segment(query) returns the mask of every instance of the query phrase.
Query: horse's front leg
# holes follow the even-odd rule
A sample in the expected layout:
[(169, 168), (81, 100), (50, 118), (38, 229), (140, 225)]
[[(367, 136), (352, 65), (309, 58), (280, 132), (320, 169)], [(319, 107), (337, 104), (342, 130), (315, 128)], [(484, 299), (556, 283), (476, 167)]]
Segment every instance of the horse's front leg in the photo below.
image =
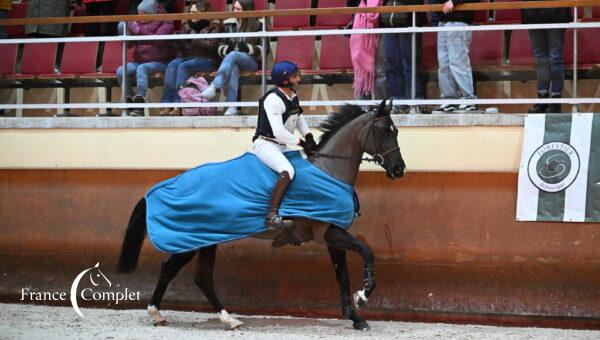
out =
[(372, 250), (364, 243), (354, 237), (345, 230), (335, 226), (331, 225), (325, 233), (324, 238), (327, 244), (335, 248), (345, 249), (353, 251), (359, 254), (364, 259), (364, 266), (362, 288), (354, 294), (354, 303), (357, 309), (363, 307), (367, 302), (369, 297), (376, 288), (374, 270), (374, 256)]
[(346, 319), (352, 320), (354, 329), (368, 331), (370, 328), (367, 322), (356, 314), (352, 301), (349, 278), (347, 267), (346, 250), (335, 248), (328, 245), (328, 249), (331, 260), (335, 270), (337, 280), (340, 288), (342, 306), (342, 316)]

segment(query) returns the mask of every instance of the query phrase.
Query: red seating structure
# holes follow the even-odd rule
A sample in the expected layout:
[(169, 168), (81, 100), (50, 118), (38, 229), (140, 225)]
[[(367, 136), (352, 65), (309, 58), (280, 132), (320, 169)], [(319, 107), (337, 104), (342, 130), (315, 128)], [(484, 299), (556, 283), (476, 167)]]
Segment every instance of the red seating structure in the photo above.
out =
[(210, 2), (212, 6), (213, 11), (218, 12), (222, 12), (226, 10), (226, 0), (210, 0)]
[[(333, 29), (337, 28), (344, 27), (351, 21), (353, 15), (339, 14), (334, 14), (330, 15), (317, 15), (316, 20), (316, 29)], [(318, 4), (318, 8), (325, 8), (346, 7), (346, 0), (319, 0)]]
[(56, 43), (33, 43), (31, 44), (25, 44), (23, 48), (20, 73), (14, 77), (16, 78), (49, 78), (57, 76), (54, 71), (58, 44)]
[(296, 63), (301, 70), (312, 70), (313, 52), (314, 50), (315, 36), (292, 36), (288, 37), (278, 37), (277, 46), (275, 56), (275, 62), (283, 61), (287, 60)]
[[(122, 66), (122, 56), (123, 46), (121, 42), (106, 42), (104, 48), (102, 59), (101, 70), (97, 75), (98, 77), (105, 78), (110, 77), (114, 77), (118, 68), (118, 67)], [(133, 60), (133, 49), (127, 49), (127, 62)]]
[(470, 56), (471, 66), (474, 68), (481, 68), (493, 66), (500, 66), (502, 62), (502, 51), (504, 36), (504, 31), (474, 31), (472, 35), (472, 39), (470, 51)]
[[(272, 30), (281, 30), (304, 29), (309, 28), (309, 16), (279, 16), (275, 17), (274, 16)], [(311, 8), (311, 0), (276, 0), (275, 5), (276, 10), (296, 9)]]
[(96, 59), (98, 48), (98, 42), (67, 42), (64, 46), (60, 70), (60, 78), (77, 78), (83, 76), (92, 76), (97, 72), (95, 71), (96, 65)]
[[(532, 53), (528, 30), (513, 30), (511, 36), (509, 55), (509, 64), (512, 66), (525, 66), (532, 67), (535, 63)], [(563, 54), (563, 59), (566, 67), (568, 68), (573, 62), (573, 33), (570, 29), (565, 32), (565, 38)], [(579, 37), (578, 42), (582, 41)]]
[[(27, 10), (28, 2), (23, 2), (21, 3), (14, 4), (8, 15), (8, 19), (17, 19), (26, 18), (27, 14)], [(21, 38), (25, 36), (25, 30), (24, 26), (6, 26), (6, 30), (8, 38)]]
[(599, 18), (600, 20), (600, 7), (593, 7), (592, 10), (592, 18)]
[(268, 8), (268, 1), (266, 0), (254, 0), (255, 10), (267, 10)]
[(123, 15), (128, 14), (129, 6), (129, 0), (119, 0), (116, 5), (115, 8), (115, 15)]
[[(86, 31), (86, 24), (78, 23), (76, 23), (71, 25), (71, 29), (70, 34), (72, 36), (81, 36), (85, 35)], [(86, 7), (85, 9), (85, 4), (80, 5), (76, 3), (75, 3), (73, 15), (73, 17), (76, 17), (87, 16)]]
[(16, 69), (18, 48), (18, 44), (9, 44), (3, 45), (0, 49), (0, 77), (3, 77), (13, 75), (16, 73)]
[(353, 66), (351, 58), (351, 53), (349, 43), (349, 38), (342, 35), (333, 35), (329, 36), (323, 36), (321, 42), (319, 64), (318, 68), (316, 72), (321, 74), (328, 73), (344, 73), (353, 71)]

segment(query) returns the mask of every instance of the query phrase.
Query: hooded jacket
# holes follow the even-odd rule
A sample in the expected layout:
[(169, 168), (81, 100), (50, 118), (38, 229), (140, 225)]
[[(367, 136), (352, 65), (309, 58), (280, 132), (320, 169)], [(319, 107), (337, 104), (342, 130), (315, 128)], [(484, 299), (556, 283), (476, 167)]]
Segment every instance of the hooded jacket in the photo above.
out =
[[(152, 61), (157, 61), (165, 63), (171, 60), (177, 54), (170, 41), (137, 41), (135, 43), (133, 57), (136, 62), (140, 63), (144, 63)], [(146, 22), (130, 21), (127, 26), (131, 35), (166, 35), (173, 34), (174, 30), (174, 24), (170, 21), (154, 21)]]

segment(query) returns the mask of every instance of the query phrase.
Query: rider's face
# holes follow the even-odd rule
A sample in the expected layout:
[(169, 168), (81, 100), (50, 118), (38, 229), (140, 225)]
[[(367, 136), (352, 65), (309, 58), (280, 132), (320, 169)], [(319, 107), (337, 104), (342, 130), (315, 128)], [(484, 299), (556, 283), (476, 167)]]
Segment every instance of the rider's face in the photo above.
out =
[(288, 79), (288, 82), (291, 84), (289, 85), (295, 86), (299, 84), (301, 80), (301, 77), (300, 72), (295, 73), (293, 76)]

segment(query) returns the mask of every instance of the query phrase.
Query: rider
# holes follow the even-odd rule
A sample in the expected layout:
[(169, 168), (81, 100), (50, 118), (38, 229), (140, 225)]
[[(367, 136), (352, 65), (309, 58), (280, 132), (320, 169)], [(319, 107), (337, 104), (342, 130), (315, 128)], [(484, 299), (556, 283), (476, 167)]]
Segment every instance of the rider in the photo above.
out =
[[(266, 226), (271, 229), (285, 229), (293, 226), (293, 221), (284, 219), (279, 216), (278, 208), (286, 190), (295, 173), (294, 169), (282, 152), (289, 150), (286, 145), (300, 145), (308, 156), (318, 149), (315, 141), (302, 112), (294, 86), (298, 85), (301, 79), (298, 65), (288, 61), (281, 61), (274, 65), (271, 72), (272, 80), (276, 86), (263, 95), (259, 100), (259, 110), (257, 128), (253, 140), (253, 150), (256, 156), (271, 169), (278, 173), (278, 178), (271, 195), (269, 211), (266, 217)], [(300, 132), (304, 140), (294, 135), (296, 128)]]

